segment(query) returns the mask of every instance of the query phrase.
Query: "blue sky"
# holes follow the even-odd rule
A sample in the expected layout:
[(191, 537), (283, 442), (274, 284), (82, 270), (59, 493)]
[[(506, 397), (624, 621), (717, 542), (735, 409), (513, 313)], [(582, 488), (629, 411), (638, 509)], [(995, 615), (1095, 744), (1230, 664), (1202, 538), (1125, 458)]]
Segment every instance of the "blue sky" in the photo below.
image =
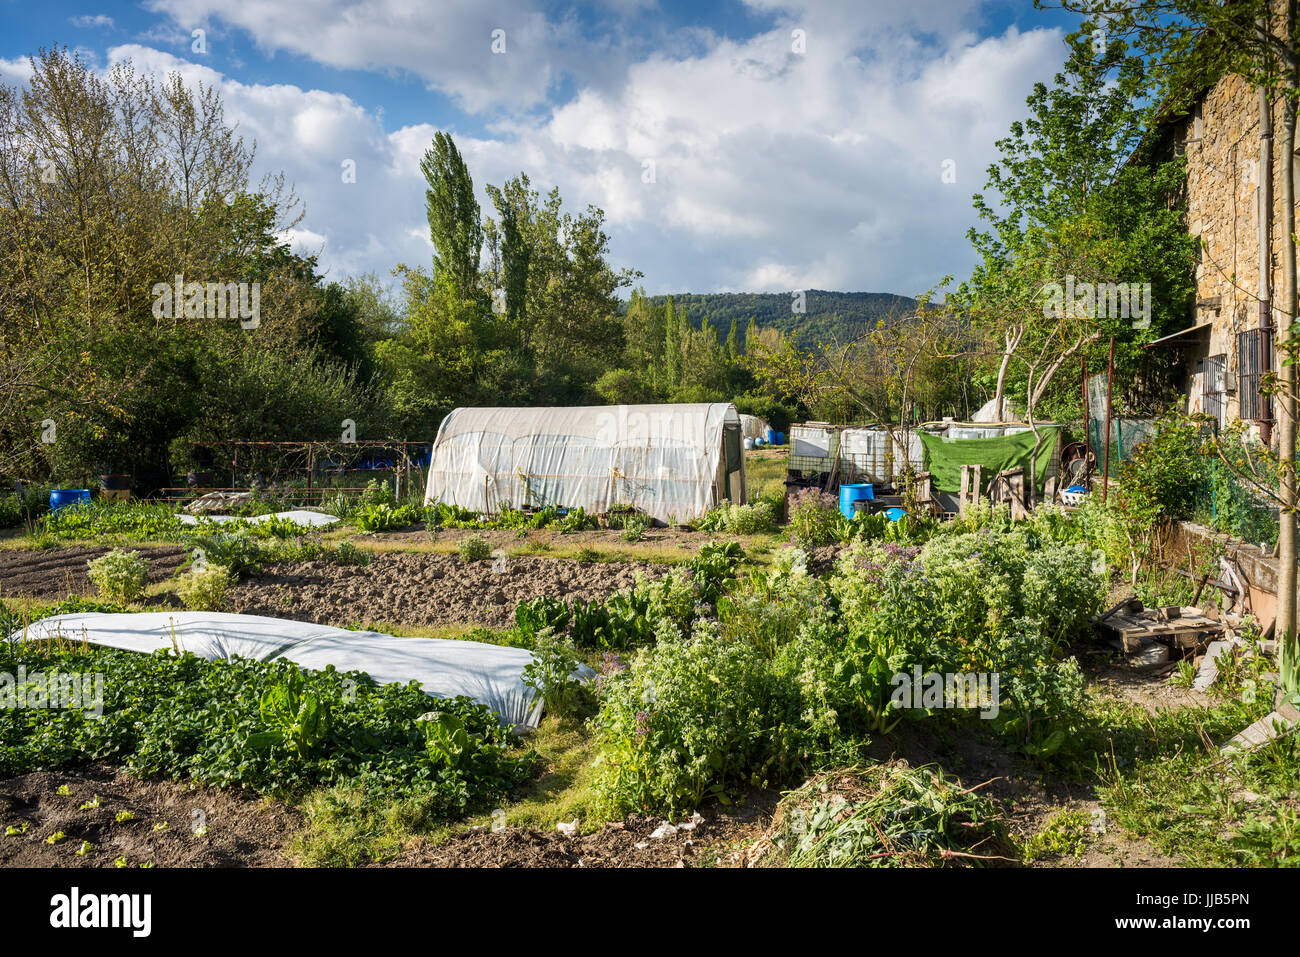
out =
[[(306, 217), (289, 236), (299, 250), (317, 254), (332, 278), (370, 270), (386, 276), (395, 263), (426, 264), (430, 255), (418, 161), (436, 129), (452, 131), (466, 156), (486, 211), (491, 207), (481, 189), (524, 170), (542, 191), (558, 185), (569, 209), (594, 204), (605, 210), (615, 264), (640, 268), (647, 291), (780, 291), (809, 288), (919, 293), (948, 275), (965, 276), (974, 262), (964, 234), (972, 221), (970, 194), (981, 189), (996, 139), (1021, 115), (1033, 81), (1049, 79), (1063, 58), (1064, 14), (1033, 10), (1031, 0), (859, 0), (735, 0), (714, 4), (633, 0), (579, 4), (494, 0), (301, 0), (150, 0), (138, 4), (0, 2), (5, 27), (0, 42), (0, 82), (24, 83), (27, 57), (42, 46), (67, 45), (101, 69), (127, 58), (139, 69), (220, 87), (230, 117), (257, 146), (257, 173), (283, 171), (305, 203)], [(338, 170), (346, 160), (356, 163), (357, 182), (344, 184)]]

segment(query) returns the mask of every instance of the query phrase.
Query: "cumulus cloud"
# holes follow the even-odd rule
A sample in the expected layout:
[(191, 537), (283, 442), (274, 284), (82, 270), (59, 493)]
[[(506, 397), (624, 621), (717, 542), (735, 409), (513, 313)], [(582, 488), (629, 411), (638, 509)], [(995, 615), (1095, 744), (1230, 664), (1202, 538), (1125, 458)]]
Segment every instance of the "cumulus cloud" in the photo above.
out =
[[(916, 293), (972, 265), (964, 233), (971, 220), (970, 194), (981, 189), (995, 141), (1022, 112), (1032, 81), (1052, 74), (1062, 59), (1061, 34), (1048, 28), (980, 36), (977, 0), (923, 0), (858, 7), (818, 0), (749, 0), (756, 11), (771, 16), (771, 27), (743, 41), (692, 30), (689, 43), (662, 43), (644, 55), (582, 64), (574, 51), (619, 43), (617, 38), (584, 36), (573, 22), (553, 23), (533, 8), (490, 1), (441, 4), (435, 17), (420, 5), (377, 0), (343, 6), (328, 0), (288, 6), (255, 0), (150, 0), (183, 30), (217, 22), (246, 31), (266, 54), (287, 51), (332, 67), (409, 72), (451, 97), (469, 114), (485, 110), (488, 124), (458, 138), (490, 215), (483, 187), (524, 171), (542, 191), (557, 184), (571, 209), (592, 203), (606, 210), (616, 262), (642, 269), (649, 291), (848, 289)], [(334, 275), (429, 261), (429, 246), (418, 163), (437, 127), (419, 123), (386, 130), (382, 115), (339, 93), (284, 84), (251, 84), (142, 44), (111, 49), (110, 61), (130, 57), (144, 70), (173, 71), (222, 89), (229, 117), (258, 145), (258, 171), (284, 170), (306, 203), (307, 216), (294, 237)], [(505, 24), (508, 53), (494, 56), (488, 47), (495, 24)], [(344, 182), (341, 165), (355, 163), (356, 183)], [(567, 84), (562, 98), (553, 87), (562, 77)]]
[(148, 0), (146, 7), (170, 16), (184, 31), (217, 22), (243, 30), (263, 52), (287, 51), (335, 68), (412, 73), (471, 111), (525, 108), (544, 102), (563, 49), (570, 44), (583, 45), (570, 24), (552, 23), (530, 3), (513, 0), (447, 0), (437, 3), (411, 3), (404, 0), (308, 0), (287, 5), (280, 0)]

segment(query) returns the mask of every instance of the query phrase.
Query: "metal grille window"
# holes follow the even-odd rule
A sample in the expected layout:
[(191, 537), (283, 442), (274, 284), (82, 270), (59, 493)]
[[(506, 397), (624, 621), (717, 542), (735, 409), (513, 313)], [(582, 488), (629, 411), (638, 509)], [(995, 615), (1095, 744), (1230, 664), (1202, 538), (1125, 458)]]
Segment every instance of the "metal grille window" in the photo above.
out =
[(1272, 345), (1271, 336), (1263, 335), (1259, 329), (1252, 329), (1238, 334), (1237, 344), (1238, 354), (1238, 389), (1239, 417), (1243, 420), (1258, 420), (1265, 418), (1266, 400), (1259, 393), (1260, 381), (1263, 374), (1272, 369)]
[(1213, 417), (1221, 429), (1225, 424), (1225, 385), (1226, 355), (1210, 356), (1198, 363), (1198, 372), (1201, 372), (1203, 409), (1206, 414)]

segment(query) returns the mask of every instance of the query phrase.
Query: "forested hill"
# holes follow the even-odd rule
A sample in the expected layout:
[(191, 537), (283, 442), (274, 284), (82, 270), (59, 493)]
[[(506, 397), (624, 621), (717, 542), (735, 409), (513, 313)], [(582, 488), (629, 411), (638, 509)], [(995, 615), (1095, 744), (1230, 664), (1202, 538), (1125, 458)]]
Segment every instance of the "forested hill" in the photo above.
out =
[[(866, 323), (908, 312), (916, 307), (916, 301), (909, 297), (886, 293), (807, 290), (805, 296), (805, 313), (799, 314), (792, 310), (792, 293), (753, 293), (675, 294), (670, 297), (678, 309), (685, 306), (692, 324), (697, 327), (705, 315), (724, 337), (734, 317), (742, 337), (752, 316), (760, 327), (777, 329), (804, 342), (836, 338), (842, 340), (859, 332)], [(663, 306), (669, 296), (654, 296), (649, 299), (655, 306)]]

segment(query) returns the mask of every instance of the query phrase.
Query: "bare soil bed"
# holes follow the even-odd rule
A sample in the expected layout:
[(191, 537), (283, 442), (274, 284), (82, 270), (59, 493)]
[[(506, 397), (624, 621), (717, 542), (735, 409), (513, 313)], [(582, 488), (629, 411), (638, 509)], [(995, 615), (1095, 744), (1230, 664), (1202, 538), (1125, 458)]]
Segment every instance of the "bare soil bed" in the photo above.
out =
[(268, 564), (261, 575), (243, 582), (230, 593), (230, 611), (289, 618), (343, 627), (372, 622), (418, 626), (469, 623), (493, 627), (511, 626), (517, 603), (542, 596), (564, 599), (602, 600), (633, 585), (638, 571), (654, 579), (666, 568), (643, 563), (589, 563), (529, 556), (506, 559), (501, 565), (494, 561), (466, 562), (457, 556), (431, 553), (379, 553), (369, 566), (349, 566), (320, 561)]
[(711, 540), (737, 540), (748, 549), (748, 543), (770, 540), (770, 536), (739, 536), (716, 532), (708, 532), (675, 526), (648, 529), (640, 542), (630, 543), (623, 538), (623, 531), (615, 529), (598, 529), (575, 532), (563, 532), (555, 528), (521, 530), (511, 529), (437, 529), (431, 532), (419, 527), (370, 535), (356, 534), (352, 536), (358, 542), (371, 541), (378, 545), (417, 546), (432, 542), (451, 545), (471, 536), (483, 537), (494, 548), (510, 549), (531, 543), (559, 548), (585, 547), (616, 550), (620, 552), (651, 551), (667, 548), (681, 549), (683, 558), (689, 558)]
[[(231, 867), (290, 865), (281, 850), (290, 835), (300, 826), (300, 815), (290, 807), (242, 794), (163, 781), (145, 781), (101, 764), (81, 769), (55, 772), (36, 772), (0, 781), (0, 867), (111, 867), (121, 858), (130, 866)], [(52, 845), (46, 840), (61, 831), (65, 836)], [(12, 827), (23, 832), (7, 837), (4, 830)], [(198, 824), (206, 825), (206, 831), (195, 834)], [(83, 809), (84, 804), (98, 802), (97, 807)], [(80, 854), (84, 841), (91, 845)]]
[[(0, 589), (3, 595), (47, 599), (61, 599), (73, 595), (88, 595), (92, 593), (87, 568), (87, 561), (100, 557), (112, 549), (107, 546), (65, 546), (46, 549), (9, 549), (0, 551)], [(188, 558), (186, 550), (179, 546), (148, 547), (144, 546), (128, 546), (127, 550), (137, 551), (149, 561), (148, 582), (155, 583), (170, 578)]]
[(631, 814), (626, 820), (608, 824), (589, 834), (568, 836), (556, 831), (547, 832), (529, 828), (508, 828), (495, 832), (484, 829), (458, 834), (437, 843), (417, 845), (398, 859), (378, 866), (393, 867), (568, 867), (679, 868), (695, 866), (738, 866), (743, 859), (742, 847), (747, 837), (756, 836), (766, 823), (778, 795), (773, 792), (729, 814), (715, 808), (701, 809), (699, 823), (685, 822), (687, 826), (654, 838), (664, 819)]

